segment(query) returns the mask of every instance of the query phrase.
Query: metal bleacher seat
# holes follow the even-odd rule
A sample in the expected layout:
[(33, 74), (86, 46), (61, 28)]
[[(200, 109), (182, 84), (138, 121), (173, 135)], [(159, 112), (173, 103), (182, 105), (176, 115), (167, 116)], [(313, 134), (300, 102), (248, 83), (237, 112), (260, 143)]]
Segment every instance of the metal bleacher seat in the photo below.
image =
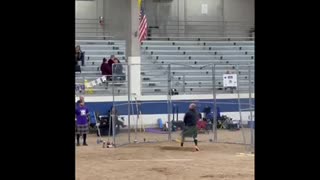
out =
[(237, 49), (239, 50), (148, 50), (150, 51), (143, 50), (142, 53), (146, 55), (196, 55), (194, 56), (201, 55), (254, 55), (254, 51), (252, 50), (241, 50)]
[[(226, 66), (216, 66), (216, 78), (220, 80), (227, 69), (236, 69), (228, 64), (234, 64), (245, 65), (254, 64), (254, 41), (250, 40), (238, 41), (231, 41), (230, 39), (222, 41), (218, 40), (214, 41), (206, 40), (204, 42), (204, 38), (184, 40), (177, 38), (173, 40), (174, 38), (163, 39), (159, 38), (158, 40), (144, 41), (141, 46), (142, 63), (151, 65), (141, 67), (142, 85), (142, 94), (166, 94), (168, 86), (167, 75), (168, 64), (171, 64), (171, 74), (172, 72), (171, 82), (178, 91), (188, 94), (207, 94), (212, 92), (212, 72), (211, 68), (201, 68), (203, 65), (215, 63), (220, 64), (226, 64)], [(247, 92), (249, 87), (248, 74), (248, 68), (244, 66), (239, 66), (239, 92)], [(223, 92), (222, 81), (216, 81), (216, 89)], [(250, 73), (254, 79), (254, 70)], [(152, 83), (151, 87), (148, 82)]]
[[(158, 40), (143, 41), (141, 48), (141, 85), (142, 95), (166, 95), (168, 90), (168, 83), (167, 64), (171, 64), (171, 82), (179, 92), (181, 94), (208, 94), (212, 93), (212, 71), (211, 67), (204, 67), (205, 65), (214, 63), (221, 64), (225, 64), (225, 66), (217, 66), (215, 71), (217, 80), (216, 83), (216, 90), (222, 93), (224, 92), (221, 79), (226, 70), (236, 69), (228, 64), (236, 64), (243, 65), (254, 64), (254, 41), (250, 40), (212, 40), (203, 38), (197, 39), (182, 39), (177, 38), (173, 40), (167, 40), (159, 38)], [(86, 53), (85, 66), (81, 66), (82, 72), (76, 74), (76, 83), (83, 83), (85, 79), (89, 81), (95, 80), (96, 78), (101, 77), (100, 66), (104, 57), (108, 58), (114, 54), (122, 63), (126, 58), (125, 50), (126, 45), (124, 40), (117, 40), (110, 38), (97, 37), (88, 39), (83, 37), (76, 40), (76, 44), (81, 46), (81, 49)], [(109, 86), (105, 83), (92, 88), (92, 93), (87, 95), (108, 95), (112, 96), (112, 89), (116, 95), (126, 95), (128, 86), (125, 83), (114, 86)], [(248, 68), (244, 66), (239, 66), (239, 78), (239, 92), (248, 92), (249, 87), (248, 74)], [(254, 79), (254, 69), (251, 72), (252, 79)]]
[(164, 60), (168, 59), (179, 60), (224, 60), (247, 60), (254, 59), (254, 55), (147, 55), (143, 57), (143, 59), (154, 60)]
[(125, 54), (125, 50), (90, 50), (86, 49), (85, 51), (87, 56), (96, 55), (103, 55), (110, 54), (119, 55), (123, 55)]
[(192, 46), (196, 45), (211, 46), (231, 46), (229, 45), (237, 46), (250, 45), (254, 45), (254, 41), (145, 41), (141, 44), (145, 46), (152, 45), (167, 45), (179, 46), (183, 45), (188, 46), (186, 45)]
[(90, 45), (88, 44), (97, 45), (125, 45), (125, 41), (123, 40), (97, 40), (93, 39), (95, 40), (91, 39), (84, 39), (80, 40), (76, 40), (76, 44), (81, 45)]
[(81, 48), (84, 50), (125, 50), (125, 46), (121, 45), (96, 45), (92, 44), (94, 45), (81, 45)]
[(254, 50), (254, 46), (252, 45), (232, 46), (196, 46), (198, 45), (190, 46), (182, 45), (178, 46), (166, 45), (143, 45), (141, 46), (142, 50)]

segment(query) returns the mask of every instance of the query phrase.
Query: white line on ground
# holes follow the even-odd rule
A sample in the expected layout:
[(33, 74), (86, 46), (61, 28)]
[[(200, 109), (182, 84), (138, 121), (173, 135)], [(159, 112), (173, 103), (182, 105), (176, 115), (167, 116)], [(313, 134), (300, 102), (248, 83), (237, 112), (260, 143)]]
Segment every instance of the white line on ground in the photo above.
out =
[(254, 157), (254, 154), (249, 154), (243, 153), (239, 153), (235, 155), (238, 156), (242, 156), (240, 157), (249, 156)]
[(163, 161), (161, 162), (168, 161), (166, 162), (171, 161), (191, 161), (194, 159), (130, 159), (126, 160), (121, 159), (117, 160), (108, 160), (111, 161)]

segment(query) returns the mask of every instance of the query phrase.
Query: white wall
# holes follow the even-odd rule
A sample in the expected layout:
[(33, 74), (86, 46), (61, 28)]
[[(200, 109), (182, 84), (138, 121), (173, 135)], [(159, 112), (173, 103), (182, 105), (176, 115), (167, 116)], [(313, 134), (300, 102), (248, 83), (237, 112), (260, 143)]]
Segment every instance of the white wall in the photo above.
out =
[[(184, 19), (188, 21), (222, 21), (223, 19), (227, 21), (249, 21), (254, 24), (254, 0), (180, 0), (162, 1), (158, 2), (156, 1), (146, 0), (146, 10), (150, 23), (157, 25), (160, 21), (173, 20)], [(201, 4), (207, 4), (208, 8), (208, 14), (201, 14)]]
[[(192, 0), (186, 0), (186, 20), (189, 21), (222, 21), (223, 19), (222, 5), (221, 0), (200, 0), (196, 1)], [(208, 10), (208, 14), (202, 14), (201, 11), (201, 5), (203, 4), (207, 4)]]
[[(196, 26), (190, 26), (184, 21), (246, 21), (250, 25), (254, 25), (254, 0), (145, 0), (146, 13), (148, 18), (148, 26), (159, 26), (160, 28), (159, 33), (167, 33), (175, 31), (169, 30), (172, 27), (166, 26), (169, 24), (179, 25), (179, 33), (188, 32), (194, 32), (194, 29), (200, 28)], [(128, 42), (130, 33), (130, 26), (129, 21), (131, 17), (129, 0), (95, 0), (91, 1), (76, 1), (76, 19), (98, 19), (99, 15), (105, 17), (105, 23), (103, 31), (108, 32), (103, 35), (110, 35), (114, 36), (118, 39), (122, 39)], [(229, 32), (221, 28), (221, 29), (215, 31), (216, 35), (222, 35), (232, 34), (234, 31), (232, 30)], [(208, 4), (208, 14), (201, 14), (201, 4)], [(240, 33), (246, 36), (249, 30), (241, 30)], [(95, 32), (99, 28), (98, 24), (91, 30)], [(212, 30), (207, 31), (203, 31), (204, 34), (212, 32)], [(224, 30), (228, 33), (223, 34)], [(127, 49), (129, 46), (127, 43)], [(138, 19), (138, 14), (136, 16)]]
[[(172, 100), (187, 100), (185, 99), (192, 100), (211, 99), (213, 98), (213, 95), (201, 94), (197, 95), (178, 95), (172, 96)], [(86, 102), (112, 102), (113, 99), (112, 96), (88, 96), (84, 98)], [(143, 95), (145, 96), (138, 96), (138, 99), (136, 100), (143, 101), (152, 101), (163, 100), (167, 100), (167, 96), (165, 95), (149, 96)], [(237, 99), (239, 95), (235, 94), (217, 94), (216, 97), (218, 99)], [(115, 96), (115, 101), (128, 101), (128, 96)], [(249, 94), (247, 93), (242, 93), (241, 95), (240, 93), (240, 98), (249, 98)], [(75, 103), (80, 98), (76, 96), (75, 99)], [(255, 98), (255, 94), (253, 92), (252, 97), (253, 98)]]
[[(128, 0), (104, 0), (104, 14), (105, 22), (106, 26), (105, 27), (106, 31), (110, 32), (111, 35), (118, 37), (123, 40), (127, 35), (129, 31), (129, 18), (130, 20), (129, 11), (129, 7)], [(137, 17), (138, 19), (138, 14)]]
[(227, 21), (247, 21), (252, 23), (253, 25), (254, 23), (254, 14), (255, 16), (254, 7), (254, 0), (224, 0), (224, 19)]
[[(86, 21), (82, 20), (77, 22), (83, 23), (85, 22), (96, 23), (96, 25), (92, 24), (78, 24), (77, 27), (78, 32), (102, 32), (103, 30), (105, 35), (110, 35), (114, 36), (118, 39), (122, 39), (125, 40), (128, 33), (129, 28), (128, 24), (129, 20), (128, 4), (128, 0), (94, 0), (92, 1), (76, 1), (76, 19), (94, 19), (97, 21)], [(100, 16), (104, 16), (104, 28), (98, 24), (98, 19)], [(86, 26), (86, 29), (81, 28)], [(88, 29), (89, 26), (92, 29)], [(93, 33), (89, 35), (94, 35)], [(101, 33), (97, 35), (102, 35)], [(86, 35), (88, 34), (82, 33)]]
[[(96, 31), (100, 28), (98, 22), (98, 13), (104, 11), (100, 8), (99, 10), (98, 3), (99, 0), (95, 0), (93, 1), (76, 1), (76, 33), (77, 37), (79, 34), (84, 35), (90, 35), (88, 36), (94, 35), (93, 32), (98, 32)], [(102, 1), (104, 0), (100, 0)]]
[[(200, 32), (203, 34), (210, 34), (213, 36), (226, 36), (231, 35), (244, 36), (248, 36), (250, 31), (254, 24), (254, 0), (160, 0), (158, 1), (145, 1), (146, 7), (146, 11), (148, 18), (148, 24), (151, 26), (158, 26), (160, 29), (152, 29), (152, 33), (157, 34), (159, 33), (163, 35), (175, 36), (179, 32), (180, 36), (184, 32), (193, 36), (195, 32)], [(202, 13), (202, 5), (207, 5), (207, 14)], [(207, 26), (199, 26), (196, 24), (203, 25), (203, 22), (195, 22), (197, 21), (210, 21)], [(229, 21), (238, 21), (237, 25)], [(230, 22), (223, 26), (224, 22)]]
[(76, 1), (76, 18), (79, 19), (97, 19), (97, 2), (95, 1)]
[[(159, 1), (151, 0), (145, 0), (146, 10), (149, 25), (153, 25), (166, 26), (168, 20), (180, 20), (179, 25), (183, 24), (183, 21), (222, 21), (223, 19), (227, 21), (248, 21), (252, 24), (254, 24), (254, 0), (163, 0)], [(131, 16), (129, 13), (129, 0), (95, 0), (93, 1), (76, 1), (76, 18), (88, 19), (96, 19), (103, 14), (105, 21), (105, 29), (113, 35), (121, 39), (125, 39), (127, 36), (129, 28), (129, 20)], [(208, 15), (201, 14), (201, 4), (208, 4)]]

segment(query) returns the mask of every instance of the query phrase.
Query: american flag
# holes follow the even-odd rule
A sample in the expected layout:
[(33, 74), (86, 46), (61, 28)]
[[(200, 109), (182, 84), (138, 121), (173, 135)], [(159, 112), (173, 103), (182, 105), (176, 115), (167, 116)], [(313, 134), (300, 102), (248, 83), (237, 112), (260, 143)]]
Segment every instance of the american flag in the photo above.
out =
[(146, 15), (142, 6), (141, 7), (139, 18), (140, 22), (139, 27), (139, 41), (140, 43), (147, 38), (147, 32), (148, 34), (147, 29), (148, 29), (147, 26), (147, 19)]

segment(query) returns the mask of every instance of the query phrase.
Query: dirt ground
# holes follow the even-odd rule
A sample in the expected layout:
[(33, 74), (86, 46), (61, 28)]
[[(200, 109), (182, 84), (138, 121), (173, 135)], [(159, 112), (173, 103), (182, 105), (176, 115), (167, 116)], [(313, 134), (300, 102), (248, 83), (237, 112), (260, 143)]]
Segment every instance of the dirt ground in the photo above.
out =
[[(174, 142), (165, 142), (136, 144), (132, 144), (115, 148), (102, 148), (102, 144), (96, 144), (97, 135), (89, 135), (88, 140), (89, 147), (84, 146), (76, 147), (76, 180), (155, 180), (189, 180), (199, 179), (204, 180), (208, 179), (221, 180), (254, 180), (254, 155), (250, 153), (246, 147), (242, 145), (219, 143), (210, 143), (207, 139), (207, 135), (199, 135), (199, 144), (200, 152), (194, 152), (192, 141), (186, 142), (184, 147), (180, 147), (178, 143)], [(238, 132), (229, 133), (229, 137), (233, 133), (232, 137), (238, 137)], [(148, 139), (153, 136), (150, 134), (144, 134), (143, 137)], [(124, 140), (128, 137), (123, 135)]]

